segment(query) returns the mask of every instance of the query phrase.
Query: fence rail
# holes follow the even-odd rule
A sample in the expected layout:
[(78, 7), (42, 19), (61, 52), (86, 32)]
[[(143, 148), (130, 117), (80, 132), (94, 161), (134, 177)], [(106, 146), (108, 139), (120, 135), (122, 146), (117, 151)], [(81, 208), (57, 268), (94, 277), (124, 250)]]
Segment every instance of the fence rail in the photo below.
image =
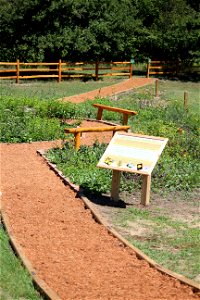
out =
[(27, 63), (21, 62), (18, 60), (15, 62), (0, 62), (0, 79), (15, 79), (17, 84), (22, 79), (45, 78), (57, 78), (58, 82), (61, 82), (63, 78), (70, 78), (93, 77), (97, 81), (99, 77), (108, 76), (127, 76), (132, 77), (132, 63), (127, 61), (121, 62), (62, 62), (60, 59), (59, 62), (52, 63), (40, 62), (33, 62)]
[(199, 75), (200, 73), (200, 65), (187, 64), (181, 61), (162, 61), (159, 60), (155, 61), (149, 61), (147, 64), (147, 77), (148, 79), (150, 75), (171, 75), (176, 76), (190, 74), (195, 74)]
[(174, 75), (178, 75), (179, 69), (179, 62), (171, 61), (149, 61), (147, 65), (147, 78), (151, 75), (169, 75), (167, 74)]

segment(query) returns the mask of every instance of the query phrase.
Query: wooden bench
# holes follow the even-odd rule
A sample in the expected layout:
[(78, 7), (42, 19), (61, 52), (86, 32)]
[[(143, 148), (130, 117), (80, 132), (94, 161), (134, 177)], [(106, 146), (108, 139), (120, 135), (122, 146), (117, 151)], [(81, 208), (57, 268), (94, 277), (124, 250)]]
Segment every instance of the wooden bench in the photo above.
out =
[(112, 131), (114, 136), (114, 133), (117, 131), (128, 131), (129, 128), (130, 130), (130, 126), (117, 125), (115, 126), (94, 127), (86, 127), (68, 128), (65, 129), (65, 133), (70, 133), (74, 134), (75, 142), (75, 149), (78, 150), (79, 150), (80, 146), (80, 141), (81, 133), (86, 132), (99, 132)]
[(101, 120), (102, 118), (103, 111), (104, 109), (110, 111), (121, 113), (123, 114), (123, 120), (122, 124), (125, 125), (127, 125), (128, 121), (128, 117), (130, 116), (137, 115), (137, 112), (125, 109), (114, 107), (112, 107), (100, 104), (93, 104), (93, 106), (98, 108), (97, 116), (96, 118), (97, 120)]

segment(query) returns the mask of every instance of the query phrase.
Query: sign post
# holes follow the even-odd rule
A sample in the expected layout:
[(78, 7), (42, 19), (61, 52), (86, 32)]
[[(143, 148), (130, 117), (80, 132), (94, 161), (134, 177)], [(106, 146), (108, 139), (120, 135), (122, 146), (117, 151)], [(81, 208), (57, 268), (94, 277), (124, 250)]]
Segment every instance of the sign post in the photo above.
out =
[(149, 204), (151, 184), (151, 174), (168, 140), (167, 138), (158, 137), (136, 134), (131, 133), (117, 132), (113, 137), (106, 150), (97, 165), (97, 167), (105, 168), (113, 170), (112, 181), (111, 194), (111, 198), (117, 202), (119, 198), (120, 178), (121, 172), (130, 172), (135, 173), (142, 174), (142, 183), (141, 204), (145, 205)]
[(149, 205), (150, 196), (151, 182), (151, 175), (142, 175), (142, 187), (141, 200), (141, 204), (145, 205), (145, 206)]
[(120, 182), (121, 172), (116, 170), (113, 170), (112, 180), (111, 195), (111, 199), (115, 200), (113, 201), (117, 201), (119, 200), (119, 196)]

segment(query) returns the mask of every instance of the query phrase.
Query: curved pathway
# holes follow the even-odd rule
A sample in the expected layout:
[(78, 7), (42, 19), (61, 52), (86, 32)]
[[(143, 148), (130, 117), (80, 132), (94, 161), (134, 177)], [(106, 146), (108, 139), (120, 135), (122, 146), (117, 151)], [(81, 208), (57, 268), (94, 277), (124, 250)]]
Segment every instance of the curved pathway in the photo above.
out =
[(95, 90), (78, 95), (76, 95), (59, 99), (59, 100), (64, 101), (72, 102), (74, 103), (78, 103), (83, 102), (87, 100), (92, 100), (96, 97), (106, 97), (120, 94), (131, 90), (137, 88), (147, 85), (151, 84), (156, 80), (153, 78), (144, 78), (142, 77), (138, 78), (134, 77), (127, 80), (121, 82), (117, 84), (111, 86), (105, 87)]
[(193, 292), (192, 288), (167, 275), (161, 273), (152, 267), (144, 260), (138, 259), (134, 251), (125, 246), (116, 238), (109, 234), (106, 228), (95, 222), (90, 212), (72, 189), (64, 184), (47, 165), (41, 157), (36, 154), (36, 149), (46, 149), (57, 146), (57, 142), (38, 142), (27, 144), (1, 144), (1, 185), (3, 210), (6, 214), (10, 224), (10, 233), (15, 237), (26, 256), (33, 266), (38, 276), (63, 300), (81, 299), (94, 300), (148, 300), (152, 299), (163, 300), (200, 299), (199, 294)]

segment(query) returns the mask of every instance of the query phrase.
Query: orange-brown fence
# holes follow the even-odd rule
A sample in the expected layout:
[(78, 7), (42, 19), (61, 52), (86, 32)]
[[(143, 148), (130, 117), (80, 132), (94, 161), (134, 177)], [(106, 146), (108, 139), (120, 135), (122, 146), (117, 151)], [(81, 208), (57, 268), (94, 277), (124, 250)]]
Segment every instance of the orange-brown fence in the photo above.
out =
[(18, 60), (15, 62), (0, 62), (0, 79), (15, 79), (17, 84), (21, 79), (52, 78), (57, 78), (58, 82), (61, 82), (63, 78), (71, 78), (92, 77), (97, 80), (103, 76), (127, 76), (132, 77), (132, 63), (127, 61), (121, 62), (64, 62), (60, 60), (56, 63), (37, 62), (33, 63), (27, 63), (21, 62)]
[(147, 78), (151, 75), (178, 75), (179, 69), (180, 66), (178, 60), (177, 62), (173, 61), (149, 61), (147, 65)]
[(187, 75), (199, 75), (200, 73), (200, 66), (199, 64), (193, 65), (195, 64), (191, 62), (177, 61), (152, 61), (150, 60), (147, 65), (147, 78), (151, 75), (170, 75), (174, 76)]

